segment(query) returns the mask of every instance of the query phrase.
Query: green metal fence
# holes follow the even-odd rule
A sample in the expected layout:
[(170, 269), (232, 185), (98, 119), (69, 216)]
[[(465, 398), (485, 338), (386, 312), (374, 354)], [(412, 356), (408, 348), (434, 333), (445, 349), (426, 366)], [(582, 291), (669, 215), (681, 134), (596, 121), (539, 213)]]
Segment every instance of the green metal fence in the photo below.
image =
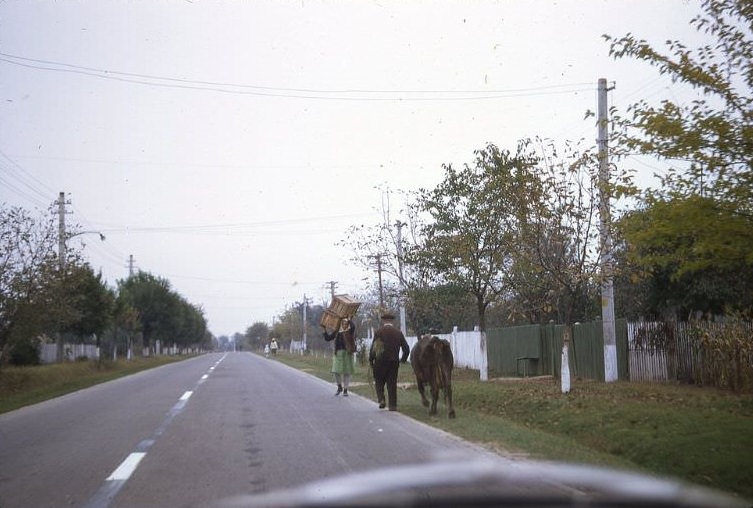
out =
[[(487, 330), (489, 377), (511, 377), (549, 375), (559, 378), (564, 325), (546, 324), (548, 325), (528, 325)], [(569, 365), (572, 377), (604, 381), (604, 350), (602, 321), (573, 325), (571, 342), (569, 350)], [(629, 376), (628, 369), (627, 326), (626, 319), (616, 320), (616, 339), (617, 347), (618, 379), (627, 380)]]

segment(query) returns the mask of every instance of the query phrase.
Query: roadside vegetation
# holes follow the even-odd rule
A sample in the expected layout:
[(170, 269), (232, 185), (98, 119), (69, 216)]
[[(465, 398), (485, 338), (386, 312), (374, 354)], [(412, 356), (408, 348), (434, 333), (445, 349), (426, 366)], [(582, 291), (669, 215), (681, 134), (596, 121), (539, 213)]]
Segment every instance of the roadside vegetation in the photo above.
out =
[[(457, 413), (456, 420), (447, 419), (446, 406), (440, 401), (438, 416), (432, 418), (421, 404), (410, 364), (401, 365), (399, 377), (398, 409), (405, 415), (505, 455), (516, 457), (584, 463), (676, 478), (753, 499), (753, 455), (753, 397), (749, 394), (734, 394), (716, 389), (676, 384), (608, 383), (574, 380), (570, 394), (562, 394), (558, 382), (551, 378), (502, 379), (480, 382), (478, 370), (456, 369), (453, 373), (453, 397)], [(277, 360), (326, 380), (332, 380), (330, 357), (278, 353)], [(374, 392), (367, 366), (359, 366), (351, 391), (374, 400)]]
[[(390, 209), (390, 190), (384, 189), (382, 223), (350, 227), (342, 242), (354, 261), (379, 279), (378, 285), (354, 296), (363, 302), (354, 320), (359, 331), (374, 328), (384, 307), (394, 310), (404, 302), (409, 334), (418, 335), (430, 330), (487, 329), (518, 324), (587, 322), (601, 313), (603, 276), (613, 279), (616, 317), (665, 321), (750, 319), (753, 312), (753, 64), (753, 11), (745, 1), (703, 0), (703, 14), (690, 21), (711, 44), (693, 49), (676, 40), (656, 47), (634, 35), (604, 36), (613, 59), (640, 59), (692, 95), (685, 103), (639, 101), (623, 110), (612, 108), (609, 113), (610, 179), (603, 181), (598, 148), (564, 140), (523, 139), (514, 147), (499, 147), (491, 143), (476, 151), (470, 164), (443, 166), (444, 177), (434, 189), (404, 190), (405, 210)], [(411, 368), (401, 368), (400, 410), (407, 415), (493, 449), (526, 456), (638, 469), (753, 497), (753, 408), (748, 371), (753, 356), (752, 335), (742, 327), (740, 334), (701, 337), (704, 371), (694, 381), (742, 391), (734, 394), (697, 386), (591, 382), (574, 379), (571, 393), (563, 395), (553, 379), (478, 381), (478, 371), (456, 371), (454, 389), (459, 419), (429, 418), (412, 387)], [(0, 413), (175, 359), (162, 357), (121, 362), (78, 362), (31, 368), (18, 366), (39, 363), (39, 344), (56, 342), (58, 360), (62, 360), (64, 343), (95, 343), (107, 355), (173, 345), (190, 351), (228, 346), (230, 338), (211, 336), (201, 308), (174, 292), (168, 280), (141, 271), (109, 287), (84, 259), (83, 246), (65, 245), (86, 232), (76, 227), (61, 232), (50, 210), (36, 214), (0, 202)], [(258, 351), (274, 337), (286, 350), (320, 334), (319, 322), (327, 304), (310, 306), (305, 296), (274, 318), (272, 326), (258, 321), (231, 338), (234, 346)], [(277, 359), (325, 379), (331, 378), (327, 356), (280, 354)], [(661, 161), (656, 188), (639, 189), (632, 176), (639, 155)], [(373, 397), (365, 365), (356, 377), (355, 394)], [(313, 339), (305, 346), (322, 354), (332, 346)], [(649, 345), (672, 350), (668, 337), (657, 337)], [(600, 209), (610, 200), (619, 205), (604, 218)]]
[(140, 357), (129, 360), (116, 360), (94, 361), (86, 360), (39, 366), (6, 366), (0, 370), (0, 414), (56, 397), (98, 384), (145, 370), (185, 359), (185, 356), (159, 356), (157, 357)]

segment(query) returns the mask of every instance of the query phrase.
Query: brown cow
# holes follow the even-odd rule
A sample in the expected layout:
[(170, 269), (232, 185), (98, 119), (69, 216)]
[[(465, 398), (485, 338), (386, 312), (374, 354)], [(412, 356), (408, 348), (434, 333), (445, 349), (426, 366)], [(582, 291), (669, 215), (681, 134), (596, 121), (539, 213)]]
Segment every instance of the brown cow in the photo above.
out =
[[(455, 418), (455, 413), (452, 401), (451, 375), (454, 364), (454, 359), (449, 341), (430, 335), (424, 335), (414, 346), (410, 354), (410, 359), (416, 378), (418, 390), (421, 396), (423, 405), (430, 408), (429, 415), (437, 415), (437, 402), (440, 389), (444, 391), (445, 404), (449, 407), (448, 418)], [(424, 386), (427, 382), (430, 387), (432, 397), (431, 406), (426, 397)]]

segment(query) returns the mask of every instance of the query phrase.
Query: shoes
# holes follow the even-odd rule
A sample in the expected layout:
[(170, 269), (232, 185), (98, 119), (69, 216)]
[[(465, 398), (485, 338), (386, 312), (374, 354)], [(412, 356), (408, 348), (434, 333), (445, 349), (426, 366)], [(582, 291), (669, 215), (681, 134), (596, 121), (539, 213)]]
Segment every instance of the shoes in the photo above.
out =
[(348, 390), (346, 387), (343, 392), (343, 396), (346, 397), (350, 394), (348, 394)]
[(384, 409), (386, 407), (386, 403), (383, 401), (379, 401), (379, 407), (380, 409)]
[(342, 385), (338, 385), (338, 387), (336, 393), (334, 395), (336, 396), (343, 392), (343, 390)]

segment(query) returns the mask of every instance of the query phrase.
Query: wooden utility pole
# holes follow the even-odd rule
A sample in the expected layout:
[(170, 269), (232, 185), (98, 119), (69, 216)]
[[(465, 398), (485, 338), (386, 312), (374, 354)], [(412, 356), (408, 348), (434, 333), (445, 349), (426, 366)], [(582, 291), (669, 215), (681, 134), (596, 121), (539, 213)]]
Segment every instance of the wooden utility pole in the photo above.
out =
[(378, 276), (379, 292), (380, 309), (380, 313), (385, 310), (384, 305), (383, 289), (382, 276), (382, 254), (375, 254), (375, 255), (368, 256), (376, 259)]
[(334, 299), (336, 286), (337, 286), (337, 282), (335, 281), (330, 281), (328, 282), (330, 287), (331, 298)]
[(599, 206), (600, 218), (600, 237), (601, 241), (600, 256), (602, 311), (602, 317), (604, 349), (605, 381), (609, 383), (617, 380), (618, 376), (616, 347), (616, 338), (614, 304), (612, 243), (611, 234), (610, 185), (608, 151), (608, 119), (607, 96), (607, 80), (601, 77), (598, 81), (598, 149), (600, 200)]

